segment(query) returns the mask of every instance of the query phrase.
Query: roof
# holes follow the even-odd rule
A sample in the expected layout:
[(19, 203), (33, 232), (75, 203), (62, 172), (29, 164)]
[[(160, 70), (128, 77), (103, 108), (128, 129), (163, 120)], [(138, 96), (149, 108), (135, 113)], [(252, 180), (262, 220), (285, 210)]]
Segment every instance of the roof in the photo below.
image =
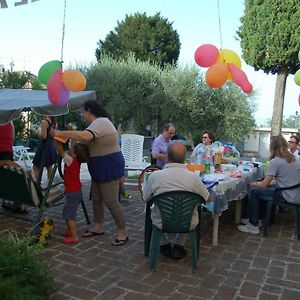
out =
[(63, 106), (52, 105), (48, 98), (48, 92), (45, 90), (35, 90), (13, 89), (0, 89), (0, 124), (4, 124), (8, 122), (16, 119), (20, 117), (22, 111), (26, 111), (31, 110), (40, 115), (58, 116), (67, 114), (69, 111), (73, 111), (80, 110), (85, 102), (88, 100), (92, 100), (96, 99), (96, 95), (95, 91), (84, 91), (76, 93), (70, 92), (70, 98), (68, 103)]

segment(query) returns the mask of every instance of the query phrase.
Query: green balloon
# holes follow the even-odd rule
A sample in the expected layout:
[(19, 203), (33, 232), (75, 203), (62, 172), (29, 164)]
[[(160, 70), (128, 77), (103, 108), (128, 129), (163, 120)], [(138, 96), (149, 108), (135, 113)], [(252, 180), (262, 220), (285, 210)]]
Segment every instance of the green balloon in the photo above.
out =
[(300, 49), (298, 53), (298, 59), (300, 63)]
[(46, 84), (47, 84), (50, 79), (54, 74), (57, 70), (62, 68), (62, 64), (61, 62), (57, 60), (53, 60), (46, 63), (41, 67), (38, 73), (38, 77), (41, 83)]
[(299, 70), (295, 73), (294, 78), (294, 82), (298, 85), (300, 86), (300, 70)]

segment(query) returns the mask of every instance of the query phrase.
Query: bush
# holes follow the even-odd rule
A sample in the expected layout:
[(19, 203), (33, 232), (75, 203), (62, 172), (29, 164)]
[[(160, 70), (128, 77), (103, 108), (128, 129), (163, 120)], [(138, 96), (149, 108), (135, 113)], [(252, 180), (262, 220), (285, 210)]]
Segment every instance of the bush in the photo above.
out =
[(9, 233), (9, 235), (0, 238), (0, 282), (1, 300), (15, 300), (20, 299), (27, 300), (38, 300), (46, 299), (49, 294), (53, 291), (53, 280), (49, 273), (48, 266), (43, 262), (39, 256), (42, 248), (40, 244), (32, 244), (32, 239), (27, 237), (23, 238), (18, 237), (16, 233)]

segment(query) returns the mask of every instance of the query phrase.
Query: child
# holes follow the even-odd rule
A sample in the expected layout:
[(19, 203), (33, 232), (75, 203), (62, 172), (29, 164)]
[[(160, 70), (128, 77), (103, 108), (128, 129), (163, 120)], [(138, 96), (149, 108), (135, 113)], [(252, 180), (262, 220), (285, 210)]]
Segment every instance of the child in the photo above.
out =
[(88, 149), (85, 144), (76, 143), (70, 148), (69, 154), (64, 151), (62, 143), (56, 141), (56, 147), (64, 162), (64, 181), (65, 189), (66, 197), (65, 195), (66, 201), (63, 210), (63, 218), (66, 220), (67, 230), (61, 234), (64, 238), (63, 243), (68, 244), (75, 244), (79, 242), (76, 227), (76, 215), (77, 209), (80, 203), (82, 198), (82, 194), (80, 178), (80, 164), (88, 161), (89, 157)]

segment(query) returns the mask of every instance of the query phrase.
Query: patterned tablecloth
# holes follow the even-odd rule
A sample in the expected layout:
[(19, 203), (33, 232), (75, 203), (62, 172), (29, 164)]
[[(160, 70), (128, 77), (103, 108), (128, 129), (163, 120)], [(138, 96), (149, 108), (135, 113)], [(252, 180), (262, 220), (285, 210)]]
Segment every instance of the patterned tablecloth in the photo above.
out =
[[(264, 175), (262, 167), (261, 166), (256, 168), (252, 168), (249, 172), (244, 172), (241, 177), (236, 178), (232, 178), (224, 180), (225, 175), (221, 174), (209, 174), (205, 175), (202, 179), (206, 184), (212, 198), (212, 204), (207, 205), (207, 208), (216, 214), (220, 215), (224, 210), (228, 209), (229, 202), (234, 201), (241, 199), (245, 197), (247, 193), (247, 183), (261, 179), (262, 179)], [(213, 187), (209, 187), (210, 184)]]

